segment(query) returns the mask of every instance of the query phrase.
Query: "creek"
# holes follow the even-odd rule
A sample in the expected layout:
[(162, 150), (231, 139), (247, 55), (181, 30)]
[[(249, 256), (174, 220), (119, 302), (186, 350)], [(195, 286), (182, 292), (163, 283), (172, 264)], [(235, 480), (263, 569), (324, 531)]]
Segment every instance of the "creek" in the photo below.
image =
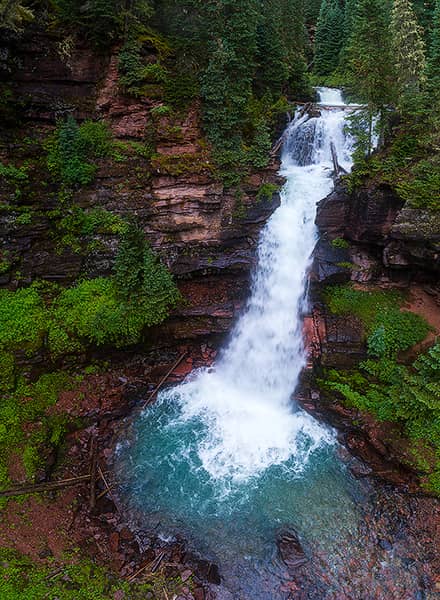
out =
[[(341, 450), (333, 431), (312, 418), (296, 404), (294, 394), (305, 360), (302, 333), (302, 316), (307, 308), (307, 275), (317, 234), (314, 222), (317, 203), (333, 189), (332, 144), (341, 166), (348, 172), (352, 164), (353, 139), (347, 132), (343, 97), (339, 90), (319, 88), (321, 109), (316, 117), (298, 113), (286, 130), (281, 173), (287, 180), (281, 192), (281, 204), (262, 231), (249, 301), (213, 367), (194, 372), (183, 384), (161, 392), (156, 403), (130, 421), (118, 445), (115, 465), (121, 503), (132, 521), (169, 539), (181, 534), (193, 548), (218, 565), (223, 583), (215, 589), (219, 598), (263, 600), (283, 598), (421, 598), (418, 561), (407, 562), (396, 538), (394, 547), (378, 543), (378, 535), (370, 536), (367, 521), (374, 518), (376, 491), (369, 482), (355, 479), (349, 470), (350, 459), (341, 460)], [(278, 556), (276, 541), (280, 532), (295, 528), (309, 562), (300, 572), (305, 595), (294, 595), (295, 578)]]

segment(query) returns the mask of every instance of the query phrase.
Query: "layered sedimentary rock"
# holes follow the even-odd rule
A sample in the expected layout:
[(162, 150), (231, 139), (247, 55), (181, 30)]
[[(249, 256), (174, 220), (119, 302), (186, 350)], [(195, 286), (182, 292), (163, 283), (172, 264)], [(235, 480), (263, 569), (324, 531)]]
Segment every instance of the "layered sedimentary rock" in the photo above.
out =
[[(273, 160), (267, 169), (248, 175), (243, 182), (240, 194), (225, 188), (210, 158), (209, 146), (204, 138), (200, 105), (195, 101), (186, 111), (155, 115), (153, 109), (164, 105), (160, 99), (146, 95), (134, 98), (122, 92), (118, 80), (118, 48), (109, 56), (99, 55), (81, 41), (45, 34), (30, 28), (24, 37), (6, 39), (2, 47), (0, 68), (20, 113), (20, 128), (6, 128), (0, 150), (0, 159), (6, 164), (20, 165), (27, 159), (37, 159), (42, 147), (22, 144), (27, 135), (44, 139), (53, 129), (57, 119), (71, 113), (80, 122), (84, 119), (105, 119), (116, 141), (152, 147), (151, 156), (146, 158), (134, 152), (126, 159), (101, 159), (93, 182), (75, 193), (73, 200), (76, 207), (85, 210), (100, 208), (126, 219), (134, 219), (143, 230), (148, 240), (177, 278), (188, 303), (174, 314), (164, 330), (167, 336), (183, 337), (225, 332), (246, 294), (259, 232), (279, 203), (279, 195), (271, 191), (268, 198), (258, 194), (264, 184), (279, 184), (283, 181), (277, 174), (278, 164)], [(41, 278), (67, 285), (82, 277), (93, 277), (110, 274), (118, 246), (118, 235), (107, 232), (97, 233), (92, 249), (87, 238), (80, 240), (80, 247), (66, 241), (54, 225), (54, 211), (65, 212), (56, 218), (70, 214), (72, 206), (60, 205), (56, 186), (46, 179), (45, 164), (32, 166), (32, 189), (25, 199), (16, 198), (10, 185), (1, 184), (1, 192), (5, 206), (0, 215), (0, 234), (3, 240), (2, 257), (9, 267), (2, 270), (0, 284), (11, 287)], [(32, 215), (27, 219), (19, 219), (24, 209)]]

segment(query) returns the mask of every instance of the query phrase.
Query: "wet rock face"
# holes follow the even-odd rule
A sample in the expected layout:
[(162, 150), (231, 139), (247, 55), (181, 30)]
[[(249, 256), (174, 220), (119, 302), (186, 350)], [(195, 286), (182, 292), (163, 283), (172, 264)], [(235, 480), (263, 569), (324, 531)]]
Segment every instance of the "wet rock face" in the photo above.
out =
[[(423, 270), (428, 278), (440, 270), (440, 219), (437, 213), (419, 209), (406, 208), (393, 190), (385, 186), (373, 186), (361, 188), (351, 195), (343, 182), (339, 182), (332, 193), (319, 204), (316, 222), (320, 232), (330, 240), (342, 237), (350, 242), (350, 260), (360, 268), (354, 270), (351, 279), (358, 281), (375, 280), (385, 273), (388, 277), (394, 271), (418, 271)], [(314, 271), (326, 271), (327, 256), (322, 254), (322, 247), (318, 245), (316, 253), (317, 266)]]
[(378, 244), (382, 245), (389, 234), (399, 211), (404, 203), (387, 187), (371, 188), (362, 188), (353, 194), (349, 193), (344, 183), (339, 182), (332, 193), (319, 204), (316, 222), (320, 230), (326, 232), (332, 237), (346, 237), (355, 242)]
[(277, 541), (278, 550), (280, 557), (284, 563), (289, 569), (294, 571), (299, 567), (308, 562), (308, 560), (303, 549), (295, 529), (290, 528), (289, 530), (284, 531), (279, 534)]
[(323, 236), (319, 240), (314, 250), (313, 261), (311, 272), (311, 281), (315, 283), (322, 284), (344, 283), (349, 281), (351, 276), (351, 271), (348, 266), (350, 263), (350, 255), (347, 249), (334, 247), (329, 241), (328, 238)]
[[(264, 184), (282, 185), (283, 181), (277, 174), (279, 163), (274, 159), (267, 168), (249, 174), (242, 184), (241, 196), (225, 188), (215, 172), (204, 136), (200, 105), (196, 102), (183, 114), (154, 115), (150, 110), (164, 104), (156, 97), (129, 97), (121, 91), (118, 79), (118, 47), (108, 56), (97, 53), (83, 41), (64, 38), (56, 33), (43, 33), (36, 25), (27, 29), (23, 36), (1, 40), (0, 45), (0, 73), (9, 81), (15, 100), (25, 103), (19, 130), (22, 137), (39, 130), (42, 139), (52, 131), (57, 119), (70, 113), (79, 121), (88, 118), (105, 120), (117, 141), (153, 147), (153, 158), (147, 159), (134, 153), (125, 161), (100, 159), (94, 181), (74, 194), (73, 203), (83, 210), (104, 209), (125, 218), (135, 218), (149, 242), (177, 278), (184, 295), (190, 279), (198, 293), (192, 293), (190, 304), (174, 314), (164, 333), (178, 339), (227, 331), (247, 289), (260, 231), (280, 202), (278, 192), (261, 198), (259, 192)], [(110, 276), (118, 247), (118, 236), (107, 232), (96, 236), (94, 250), (88, 250), (90, 239), (81, 240), (82, 250), (60, 243), (63, 232), (57, 231), (57, 222), (50, 216), (58, 206), (56, 185), (45, 181), (35, 185), (26, 202), (32, 212), (32, 223), (21, 223), (18, 210), (2, 211), (0, 218), (0, 233), (4, 241), (1, 250), (13, 267), (0, 276), (0, 285), (16, 286), (15, 273), (19, 272), (22, 285), (40, 277), (70, 286), (79, 277)], [(23, 149), (8, 132), (10, 143), (0, 150), (0, 160), (20, 165), (18, 153)], [(0, 182), (0, 193), (5, 199), (14, 195), (5, 183)], [(49, 178), (44, 165), (38, 179)], [(212, 298), (212, 289), (220, 290), (217, 298)]]

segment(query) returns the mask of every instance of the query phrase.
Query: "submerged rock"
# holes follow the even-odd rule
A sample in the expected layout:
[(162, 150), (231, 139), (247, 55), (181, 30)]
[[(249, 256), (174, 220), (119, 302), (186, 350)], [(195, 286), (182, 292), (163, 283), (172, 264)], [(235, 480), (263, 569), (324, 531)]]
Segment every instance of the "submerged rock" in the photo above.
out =
[(304, 564), (308, 561), (297, 534), (295, 530), (291, 528), (280, 533), (277, 540), (277, 544), (280, 557), (286, 566), (290, 568), (296, 569)]

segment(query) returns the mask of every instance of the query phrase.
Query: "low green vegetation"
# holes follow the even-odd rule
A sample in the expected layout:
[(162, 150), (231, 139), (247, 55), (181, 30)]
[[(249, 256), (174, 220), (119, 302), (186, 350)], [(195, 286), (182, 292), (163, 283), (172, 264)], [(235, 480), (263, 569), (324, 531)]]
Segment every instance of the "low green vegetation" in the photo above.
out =
[[(440, 343), (436, 343), (425, 353), (420, 355), (412, 365), (406, 366), (397, 363), (395, 359), (386, 357), (368, 359), (360, 364), (358, 369), (346, 372), (342, 371), (330, 370), (322, 384), (328, 391), (340, 393), (347, 405), (375, 415), (379, 420), (397, 422), (402, 426), (404, 432), (412, 442), (413, 462), (426, 476), (426, 488), (440, 495)], [(425, 460), (420, 460), (421, 455)]]
[(115, 213), (106, 210), (101, 208), (95, 208), (86, 210), (74, 205), (67, 209), (69, 212), (56, 223), (56, 233), (60, 238), (58, 248), (62, 251), (65, 247), (69, 247), (75, 252), (79, 253), (93, 250), (96, 240), (96, 236), (103, 235), (111, 235), (122, 236), (127, 231), (128, 225), (127, 221)]
[(50, 173), (59, 181), (67, 187), (85, 185), (90, 183), (93, 179), (97, 169), (95, 161), (100, 158), (104, 158), (110, 155), (112, 150), (112, 141), (108, 126), (103, 122), (84, 121), (80, 126), (70, 114), (65, 121), (60, 122), (52, 135), (47, 139), (45, 144), (47, 152), (47, 167)]
[(80, 281), (71, 288), (59, 289), (36, 284), (16, 291), (0, 290), (0, 349), (6, 352), (24, 351), (30, 356), (38, 350), (48, 350), (53, 358), (79, 350), (85, 344), (101, 345), (106, 344), (121, 346), (138, 342), (145, 328), (160, 323), (167, 317), (169, 309), (177, 303), (180, 296), (170, 273), (149, 247), (142, 232), (134, 226), (125, 225), (115, 265), (114, 277), (102, 277)]
[(348, 249), (349, 247), (349, 242), (342, 238), (336, 238), (331, 241), (331, 243), (332, 247), (338, 249)]
[[(430, 330), (428, 324), (419, 316), (399, 309), (403, 299), (399, 292), (381, 291), (368, 292), (356, 290), (348, 286), (336, 286), (326, 290), (326, 300), (332, 312), (343, 315), (353, 315), (362, 321), (366, 333), (369, 358), (361, 363), (358, 368), (350, 371), (328, 370), (320, 384), (327, 390), (341, 395), (347, 405), (374, 414), (379, 420), (398, 422), (413, 444), (414, 463), (426, 472), (426, 488), (440, 494), (440, 343), (435, 344), (408, 366), (399, 363), (398, 353), (408, 349), (424, 339)], [(422, 462), (419, 455), (429, 457)]]
[(265, 183), (260, 186), (255, 199), (257, 203), (264, 201), (268, 201), (272, 199), (273, 195), (279, 191), (279, 186), (275, 184), (269, 183)]
[(334, 286), (326, 288), (325, 299), (331, 311), (336, 314), (345, 315), (353, 315), (362, 321), (365, 328), (369, 352), (372, 356), (383, 357), (395, 357), (398, 352), (406, 350), (425, 338), (429, 331), (429, 326), (420, 316), (407, 311), (403, 311), (399, 308), (403, 302), (403, 297), (398, 291), (362, 291), (355, 289), (351, 286)]
[(63, 415), (49, 414), (48, 410), (56, 403), (59, 393), (63, 390), (71, 389), (77, 380), (65, 372), (55, 372), (44, 374), (35, 383), (29, 383), (21, 376), (17, 374), (13, 356), (3, 352), (0, 356), (0, 363), (2, 370), (2, 376), (0, 380), (2, 397), (0, 405), (0, 487), (5, 487), (9, 484), (8, 466), (13, 454), (17, 455), (14, 459), (15, 464), (21, 456), (27, 478), (32, 478), (38, 468), (44, 466), (45, 453), (49, 450), (59, 446), (68, 425), (68, 418)]
[(0, 162), (0, 180), (3, 179), (14, 191), (14, 198), (19, 199), (22, 194), (22, 189), (29, 184), (29, 180), (28, 169), (26, 165), (22, 165), (21, 167), (16, 167), (11, 164), (6, 165)]
[[(69, 388), (76, 380), (65, 372), (57, 371), (43, 375), (36, 382), (30, 382), (20, 371), (18, 357), (25, 355), (28, 359), (36, 356), (45, 357), (51, 363), (66, 355), (85, 351), (89, 345), (101, 346), (105, 344), (119, 347), (139, 342), (146, 328), (161, 323), (167, 316), (170, 308), (179, 301), (180, 296), (170, 273), (147, 244), (143, 232), (134, 226), (125, 224), (113, 276), (84, 280), (67, 289), (42, 282), (14, 291), (0, 290), (0, 391), (2, 398), (0, 405), (0, 486), (8, 484), (8, 461), (14, 452), (21, 454), (27, 476), (31, 478), (42, 461), (45, 448), (58, 446), (67, 425), (67, 418), (46, 412), (56, 403), (59, 392)], [(88, 227), (95, 219), (85, 222)]]
[(159, 598), (164, 596), (164, 591), (170, 597), (176, 597), (182, 585), (180, 578), (166, 578), (158, 573), (149, 576), (147, 581), (143, 583), (129, 583), (119, 578), (109, 570), (85, 559), (78, 561), (74, 555), (69, 564), (60, 565), (55, 562), (51, 565), (40, 566), (30, 559), (13, 551), (5, 549), (0, 549), (0, 597), (4, 600), (107, 600), (113, 600), (117, 597), (121, 597), (131, 600), (143, 600), (148, 597)]

